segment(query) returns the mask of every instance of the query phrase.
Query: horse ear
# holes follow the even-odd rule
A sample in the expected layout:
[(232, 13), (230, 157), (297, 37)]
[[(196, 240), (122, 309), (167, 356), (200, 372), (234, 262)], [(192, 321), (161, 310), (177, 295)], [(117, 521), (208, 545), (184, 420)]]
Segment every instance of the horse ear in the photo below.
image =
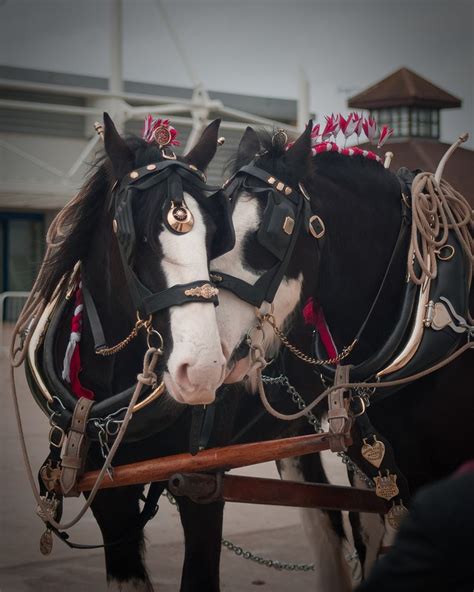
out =
[(311, 170), (311, 160), (312, 156), (311, 143), (311, 134), (313, 127), (313, 122), (311, 119), (307, 125), (304, 132), (298, 138), (287, 152), (286, 155), (287, 161), (289, 165), (299, 179), (303, 179)]
[(238, 161), (251, 160), (260, 150), (260, 141), (257, 134), (253, 128), (248, 125), (241, 139), (238, 147), (237, 158)]
[(118, 132), (111, 118), (105, 111), (103, 116), (104, 122), (104, 145), (106, 153), (112, 164), (113, 171), (116, 178), (120, 179), (133, 168), (134, 157), (132, 152)]
[(202, 133), (200, 138), (196, 144), (188, 153), (184, 158), (186, 162), (192, 164), (202, 171), (206, 170), (209, 164), (215, 155), (217, 148), (218, 133), (221, 119), (216, 119), (208, 125)]

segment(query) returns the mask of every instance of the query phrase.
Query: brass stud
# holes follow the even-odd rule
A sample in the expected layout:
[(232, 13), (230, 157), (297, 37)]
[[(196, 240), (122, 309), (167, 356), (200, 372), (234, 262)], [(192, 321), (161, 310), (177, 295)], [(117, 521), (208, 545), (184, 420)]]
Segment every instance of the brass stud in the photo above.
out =
[(195, 165), (191, 164), (189, 164), (189, 167), (191, 170), (198, 171), (198, 169)]
[(225, 143), (225, 137), (219, 137), (217, 141), (217, 143), (220, 147), (221, 146)]
[(267, 182), (271, 185), (273, 185), (276, 181), (276, 179), (274, 177), (270, 176), (267, 180)]
[(282, 182), (278, 182), (276, 186), (276, 189), (279, 191), (283, 191), (283, 190), (285, 186), (286, 185)]
[(133, 179), (135, 179), (139, 177), (139, 173), (136, 171), (134, 171), (130, 173), (130, 177)]
[(154, 164), (150, 164), (146, 166), (146, 169), (150, 171), (152, 171), (156, 169), (156, 165)]
[(286, 234), (290, 235), (293, 233), (294, 227), (295, 224), (294, 219), (289, 216), (288, 215), (285, 219), (283, 226), (283, 229)]
[(284, 190), (285, 195), (287, 196), (291, 194), (292, 192), (292, 188), (288, 186), (286, 186)]

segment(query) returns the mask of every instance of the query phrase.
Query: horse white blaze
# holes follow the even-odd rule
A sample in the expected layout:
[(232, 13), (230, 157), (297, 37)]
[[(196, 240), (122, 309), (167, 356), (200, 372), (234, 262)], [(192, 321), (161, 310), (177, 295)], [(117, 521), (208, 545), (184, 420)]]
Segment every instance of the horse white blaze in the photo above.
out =
[[(226, 361), (221, 348), (216, 319), (215, 306), (211, 303), (195, 302), (169, 308), (173, 348), (168, 361), (167, 371), (164, 376), (166, 386), (170, 394), (179, 402), (190, 404), (206, 404), (214, 401), (217, 388), (221, 385), (225, 374)], [(165, 228), (160, 235), (160, 242), (163, 252), (162, 268), (165, 275), (168, 287), (178, 284), (185, 284), (198, 280), (209, 280), (208, 261), (205, 236), (206, 228), (203, 217), (195, 199), (186, 194), (185, 201), (194, 218), (194, 225), (192, 230), (186, 234), (176, 235)]]
[[(233, 221), (236, 238), (234, 249), (211, 262), (211, 269), (219, 270), (253, 284), (262, 276), (264, 272), (251, 269), (245, 264), (244, 249), (245, 240), (248, 235), (257, 231), (260, 223), (257, 199), (247, 194), (243, 194), (237, 201), (233, 215)], [(257, 323), (254, 307), (226, 290), (221, 290), (219, 297), (219, 305), (216, 310), (217, 320), (223, 350), (228, 364), (236, 347), (238, 347), (247, 334)], [(278, 289), (273, 302), (275, 320), (281, 328), (300, 300), (302, 281), (301, 275), (298, 279), (283, 280)], [(263, 332), (252, 331), (252, 337), (257, 344), (262, 345), (267, 357), (273, 356), (277, 351), (280, 345), (278, 340), (270, 326), (266, 324)], [(251, 365), (250, 357), (248, 356), (227, 369), (228, 373), (225, 379), (226, 384), (241, 381), (248, 373)], [(268, 303), (265, 310), (270, 310)]]

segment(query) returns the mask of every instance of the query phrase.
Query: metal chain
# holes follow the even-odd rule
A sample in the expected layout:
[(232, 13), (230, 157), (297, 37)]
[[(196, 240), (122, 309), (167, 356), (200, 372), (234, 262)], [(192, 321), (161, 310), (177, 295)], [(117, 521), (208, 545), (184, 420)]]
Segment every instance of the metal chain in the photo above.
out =
[(304, 572), (313, 571), (315, 567), (314, 563), (309, 564), (291, 563), (282, 562), (278, 560), (267, 559), (242, 548), (225, 539), (222, 539), (222, 545), (236, 555), (243, 558), (257, 563), (263, 566), (276, 569), (280, 571), (300, 571)]
[(128, 336), (114, 346), (97, 349), (95, 353), (102, 356), (112, 356), (126, 348), (130, 342), (137, 337), (139, 331), (142, 327), (146, 328), (148, 333), (151, 326), (151, 316), (146, 320), (140, 319), (137, 312), (137, 320), (134, 327)]
[(267, 321), (272, 327), (274, 332), (283, 344), (297, 357), (306, 363), (316, 366), (329, 365), (335, 365), (347, 357), (352, 351), (357, 343), (357, 338), (349, 345), (343, 348), (340, 354), (336, 355), (335, 357), (323, 360), (305, 354), (294, 345), (290, 343), (287, 337), (277, 326), (273, 314), (269, 313), (261, 315), (257, 313), (260, 322)]
[[(275, 377), (262, 376), (263, 382), (269, 384), (279, 384), (286, 387), (288, 393), (291, 395), (293, 402), (295, 402), (300, 410), (306, 408), (306, 404), (303, 398), (289, 382), (288, 378), (283, 375)], [(371, 489), (375, 487), (373, 480), (366, 475), (346, 453), (342, 452), (338, 452), (337, 455), (346, 467), (354, 473)], [(322, 433), (323, 429), (322, 428), (321, 422), (310, 410), (306, 415), (308, 422), (314, 429), (316, 433)]]
[[(315, 564), (289, 563), (262, 557), (233, 543), (227, 539), (222, 538), (221, 542), (222, 546), (235, 554), (235, 555), (254, 562), (266, 567), (275, 569), (280, 571), (301, 572), (315, 571)], [(297, 405), (300, 410), (306, 408), (306, 403), (303, 398), (290, 383), (287, 377), (282, 374), (276, 377), (262, 376), (263, 382), (267, 384), (277, 384), (286, 387), (287, 392), (291, 395), (292, 401)], [(337, 454), (348, 469), (352, 470), (355, 473), (366, 483), (369, 488), (373, 488), (374, 484), (372, 480), (363, 473), (347, 454), (340, 452)], [(307, 415), (308, 422), (317, 434), (323, 432), (321, 421), (310, 410)], [(168, 500), (172, 505), (176, 506), (177, 502), (170, 492), (166, 490), (165, 494)], [(349, 562), (358, 557), (355, 550), (352, 556), (345, 557)]]
[[(221, 540), (222, 546), (233, 552), (238, 556), (255, 562), (263, 566), (276, 569), (282, 571), (314, 571), (314, 564), (289, 563), (268, 559), (255, 554), (247, 550), (240, 546), (236, 545), (227, 539), (223, 538)], [(165, 494), (168, 500), (172, 505), (177, 506), (176, 498), (166, 489)]]

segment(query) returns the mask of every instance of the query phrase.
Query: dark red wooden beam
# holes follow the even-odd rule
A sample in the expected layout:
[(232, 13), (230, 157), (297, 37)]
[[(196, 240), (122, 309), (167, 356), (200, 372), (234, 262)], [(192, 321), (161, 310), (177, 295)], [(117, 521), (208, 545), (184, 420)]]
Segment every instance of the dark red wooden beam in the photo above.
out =
[[(253, 443), (235, 445), (219, 448), (204, 450), (193, 456), (188, 453), (169, 456), (116, 467), (113, 473), (113, 480), (107, 475), (101, 484), (101, 488), (109, 488), (167, 480), (175, 473), (203, 472), (216, 469), (229, 469), (318, 452), (329, 448), (328, 434), (324, 433)], [(90, 491), (93, 486), (98, 475), (98, 470), (83, 475), (78, 484), (79, 491)], [(349, 446), (352, 442), (348, 437), (345, 443)]]
[(389, 508), (388, 504), (381, 498), (377, 497), (374, 491), (333, 485), (295, 482), (261, 478), (229, 475), (224, 475), (222, 485), (222, 499), (228, 502), (233, 502), (311, 508), (319, 508), (329, 510), (341, 510), (385, 514)]

